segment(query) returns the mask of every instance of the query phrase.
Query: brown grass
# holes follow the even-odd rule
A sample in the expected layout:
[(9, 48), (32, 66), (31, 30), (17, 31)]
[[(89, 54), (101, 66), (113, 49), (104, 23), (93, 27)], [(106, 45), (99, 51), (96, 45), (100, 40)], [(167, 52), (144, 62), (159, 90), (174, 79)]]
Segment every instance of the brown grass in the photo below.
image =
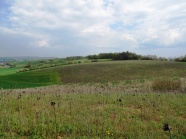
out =
[(156, 79), (156, 80), (152, 82), (152, 89), (156, 91), (179, 91), (181, 88), (181, 82), (180, 80), (176, 80), (165, 78), (167, 79)]

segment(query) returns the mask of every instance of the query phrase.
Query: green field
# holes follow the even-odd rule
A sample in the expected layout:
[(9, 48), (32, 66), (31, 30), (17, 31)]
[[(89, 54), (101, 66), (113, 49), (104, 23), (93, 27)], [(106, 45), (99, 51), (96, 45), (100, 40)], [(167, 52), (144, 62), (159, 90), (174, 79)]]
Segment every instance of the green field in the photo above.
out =
[[(186, 63), (158, 61), (144, 61), (140, 60), (134, 61), (110, 61), (106, 60), (98, 62), (74, 61), (67, 61), (60, 64), (57, 59), (54, 67), (50, 62), (43, 64), (36, 61), (34, 65), (37, 69), (20, 72), (16, 72), (16, 68), (23, 68), (27, 63), (17, 63), (17, 66), (13, 68), (1, 68), (0, 85), (0, 99), (1, 103), (0, 108), (0, 138), (4, 139), (8, 138), (17, 139), (72, 139), (144, 139), (169, 139), (171, 134), (173, 139), (186, 139)], [(171, 126), (170, 132), (164, 131), (163, 127), (166, 122)]]
[(173, 62), (153, 61), (143, 61), (137, 60), (139, 61), (113, 61), (103, 62), (81, 63), (77, 64), (77, 61), (75, 64), (65, 65), (47, 68), (34, 70), (23, 72), (16, 73), (14, 68), (9, 68), (6, 70), (5, 68), (1, 69), (2, 74), (0, 77), (0, 88), (25, 88), (42, 86), (58, 84), (79, 83), (109, 83), (107, 82), (116, 83), (137, 81), (142, 82), (147, 81), (151, 81), (158, 78), (185, 79), (186, 75), (186, 64), (184, 63)]
[(60, 79), (58, 73), (56, 72), (49, 72), (37, 71), (33, 71), (31, 72), (18, 73), (7, 75), (1, 76), (0, 79), (0, 83), (1, 83), (0, 87), (6, 89), (13, 88), (11, 89), (20, 88), (27, 88), (34, 87), (45, 86), (49, 85), (58, 84), (60, 83)]

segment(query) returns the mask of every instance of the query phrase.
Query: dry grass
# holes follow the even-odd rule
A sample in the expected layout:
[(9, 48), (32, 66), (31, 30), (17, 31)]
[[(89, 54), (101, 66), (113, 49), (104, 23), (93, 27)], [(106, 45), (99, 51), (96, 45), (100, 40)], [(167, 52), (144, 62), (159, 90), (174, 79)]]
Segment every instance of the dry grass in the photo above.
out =
[(152, 82), (152, 89), (156, 91), (180, 91), (182, 86), (182, 84), (180, 80), (175, 80), (167, 78), (165, 79), (156, 79), (156, 80)]

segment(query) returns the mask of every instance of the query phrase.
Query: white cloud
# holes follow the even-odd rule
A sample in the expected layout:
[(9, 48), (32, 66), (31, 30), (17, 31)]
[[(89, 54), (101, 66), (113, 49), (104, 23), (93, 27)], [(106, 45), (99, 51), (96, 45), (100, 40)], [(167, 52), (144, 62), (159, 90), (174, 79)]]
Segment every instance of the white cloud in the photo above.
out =
[(51, 45), (47, 42), (49, 41), (43, 40), (36, 42), (36, 46), (39, 47), (49, 47)]
[[(77, 55), (83, 54), (86, 47), (86, 54), (93, 53), (92, 49), (96, 49), (96, 52), (102, 52), (110, 50), (113, 51), (121, 51), (130, 50), (134, 51), (141, 48), (148, 47), (164, 47), (168, 49), (170, 47), (182, 44), (183, 48), (185, 45), (184, 37), (186, 34), (186, 24), (185, 26), (186, 18), (186, 4), (185, 0), (173, 1), (175, 0), (131, 0), (75, 0), (55, 0), (57, 1), (49, 0), (14, 0), (10, 8), (11, 12), (9, 16), (11, 24), (11, 26), (0, 27), (1, 30), (6, 33), (24, 35), (31, 38), (27, 45), (33, 44), (31, 45), (43, 48), (49, 52), (53, 47), (53, 53), (57, 47), (63, 51), (68, 47), (77, 48), (82, 51), (77, 51)], [(64, 53), (67, 55), (72, 55), (69, 53)]]
[(178, 40), (179, 40), (182, 35), (179, 30), (170, 30), (165, 33), (165, 38), (164, 43), (167, 45), (174, 43)]

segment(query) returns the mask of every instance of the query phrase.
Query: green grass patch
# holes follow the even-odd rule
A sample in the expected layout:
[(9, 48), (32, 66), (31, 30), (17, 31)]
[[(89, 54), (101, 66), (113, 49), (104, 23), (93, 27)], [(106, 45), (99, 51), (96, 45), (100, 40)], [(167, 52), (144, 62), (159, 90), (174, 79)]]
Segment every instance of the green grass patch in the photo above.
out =
[(13, 74), (17, 72), (20, 68), (19, 67), (16, 67), (12, 68), (0, 68), (0, 76), (3, 75)]
[(0, 88), (8, 89), (9, 88), (26, 88), (35, 87), (44, 86), (48, 85), (59, 84), (60, 82), (59, 76), (57, 72), (53, 72), (47, 71), (46, 72), (40, 71), (31, 71), (33, 72), (28, 72), (12, 74), (3, 76), (0, 76)]

